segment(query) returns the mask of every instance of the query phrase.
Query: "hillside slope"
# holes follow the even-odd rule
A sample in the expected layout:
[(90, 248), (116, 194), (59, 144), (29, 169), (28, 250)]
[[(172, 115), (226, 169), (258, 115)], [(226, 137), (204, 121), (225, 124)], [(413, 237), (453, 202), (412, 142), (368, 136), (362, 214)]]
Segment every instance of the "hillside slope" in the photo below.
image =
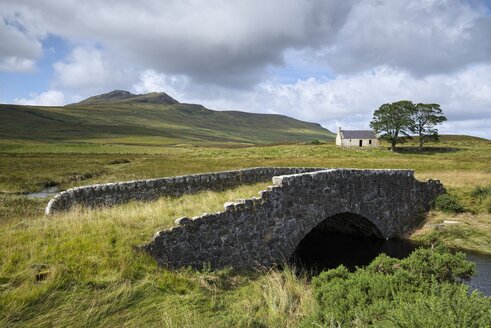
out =
[(179, 103), (165, 93), (154, 93), (143, 95), (136, 95), (120, 90), (106, 94), (92, 97), (79, 103), (61, 107), (51, 107), (8, 105), (0, 105), (0, 139), (54, 142), (83, 142), (137, 144), (221, 144), (225, 143), (240, 144), (264, 144), (301, 142), (315, 139), (332, 140), (334, 136), (331, 132), (323, 128), (318, 124), (305, 122), (281, 115), (248, 113), (236, 111), (213, 111), (200, 105)]

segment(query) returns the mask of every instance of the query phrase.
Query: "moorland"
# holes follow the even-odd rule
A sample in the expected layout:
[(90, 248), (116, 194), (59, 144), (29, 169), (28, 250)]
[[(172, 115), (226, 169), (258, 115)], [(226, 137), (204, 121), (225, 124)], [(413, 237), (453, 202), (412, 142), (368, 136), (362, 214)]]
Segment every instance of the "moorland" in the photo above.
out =
[[(230, 268), (214, 271), (204, 266), (202, 270), (185, 269), (173, 271), (158, 267), (149, 256), (135, 251), (133, 247), (148, 242), (156, 231), (172, 226), (176, 217), (197, 215), (222, 209), (224, 202), (255, 195), (269, 183), (254, 184), (220, 192), (209, 191), (177, 198), (163, 198), (153, 202), (127, 204), (107, 209), (79, 209), (49, 217), (44, 216), (43, 211), (48, 199), (31, 199), (25, 194), (55, 186), (61, 190), (80, 185), (262, 166), (293, 166), (414, 169), (417, 179), (440, 179), (451, 197), (450, 206), (443, 202), (428, 215), (428, 225), (411, 236), (415, 240), (437, 242), (454, 248), (491, 254), (491, 141), (475, 137), (443, 135), (439, 143), (430, 145), (421, 153), (416, 150), (417, 139), (392, 152), (386, 147), (363, 149), (337, 148), (326, 130), (304, 134), (300, 140), (286, 144), (268, 144), (263, 140), (255, 143), (252, 137), (245, 140), (207, 140), (200, 135), (197, 141), (185, 133), (162, 137), (155, 131), (149, 136), (123, 127), (120, 138), (115, 137), (116, 123), (110, 136), (88, 132), (100, 131), (89, 123), (73, 122), (74, 126), (80, 126), (80, 135), (63, 138), (62, 123), (52, 120), (55, 125), (25, 125), (26, 115), (1, 133), (0, 146), (0, 320), (0, 326), (13, 327), (37, 326), (124, 327), (160, 326), (181, 327), (224, 327), (237, 326), (264, 327), (311, 326), (315, 321), (327, 326), (365, 326), (371, 322), (391, 326), (384, 315), (392, 305), (386, 300), (374, 308), (354, 306), (352, 316), (345, 321), (337, 312), (319, 315), (320, 309), (335, 297), (324, 286), (350, 274), (341, 269), (314, 279), (314, 284), (307, 275), (298, 273), (292, 268), (266, 269), (255, 272), (237, 272)], [(404, 269), (404, 277), (411, 277), (413, 261), (430, 261), (426, 265), (451, 262), (460, 269), (431, 284), (418, 278), (412, 283), (420, 289), (400, 292), (383, 291), (409, 301), (389, 314), (406, 328), (416, 323), (417, 315), (409, 316), (432, 305), (433, 323), (452, 324), (460, 311), (467, 311), (469, 322), (489, 318), (490, 300), (474, 293), (471, 299), (463, 286), (454, 287), (452, 278), (473, 271), (463, 262), (432, 253), (398, 263), (380, 257), (377, 267), (368, 268), (329, 290), (340, 291), (350, 285), (353, 300), (359, 298), (355, 286), (377, 282), (372, 276), (385, 266)], [(62, 108), (44, 109), (48, 114), (27, 108), (22, 109), (36, 112), (35, 119), (46, 120), (42, 115), (62, 112)], [(449, 294), (456, 302), (448, 315)], [(459, 224), (439, 225), (446, 220), (458, 221)], [(409, 303), (414, 309), (402, 310)], [(284, 141), (281, 136), (272, 142)]]

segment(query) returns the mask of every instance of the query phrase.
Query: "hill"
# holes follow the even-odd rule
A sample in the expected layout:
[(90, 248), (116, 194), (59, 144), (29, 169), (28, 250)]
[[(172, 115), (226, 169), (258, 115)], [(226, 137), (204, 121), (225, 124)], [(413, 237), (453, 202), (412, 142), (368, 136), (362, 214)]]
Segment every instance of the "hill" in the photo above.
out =
[(117, 90), (109, 93), (92, 97), (78, 103), (60, 107), (52, 107), (9, 105), (0, 105), (0, 139), (13, 140), (56, 142), (80, 142), (134, 144), (255, 144), (290, 143), (308, 141), (315, 139), (324, 140), (333, 140), (334, 134), (323, 128), (318, 124), (301, 121), (283, 115), (250, 113), (237, 111), (216, 111), (208, 109), (201, 105), (180, 103), (165, 93), (152, 93), (141, 95), (135, 95), (125, 91)]
[(179, 102), (167, 94), (163, 92), (154, 92), (146, 94), (142, 94), (136, 95), (124, 90), (114, 90), (114, 91), (104, 94), (94, 96), (86, 99), (78, 103), (67, 105), (70, 106), (75, 106), (92, 105), (112, 103), (121, 103), (125, 102), (142, 103), (165, 104), (167, 105), (174, 104), (178, 104)]

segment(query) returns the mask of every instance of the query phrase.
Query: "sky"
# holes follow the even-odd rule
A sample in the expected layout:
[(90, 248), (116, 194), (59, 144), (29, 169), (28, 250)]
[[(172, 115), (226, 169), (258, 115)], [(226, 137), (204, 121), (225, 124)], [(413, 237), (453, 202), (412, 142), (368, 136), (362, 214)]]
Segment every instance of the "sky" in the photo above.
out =
[(373, 113), (380, 105), (400, 100), (410, 100), (416, 103), (439, 103), (448, 119), (439, 129), (441, 133), (465, 134), (491, 138), (491, 0), (419, 0), (415, 1), (393, 0), (142, 0), (0, 0), (0, 103), (39, 105), (63, 105), (117, 89), (138, 93), (165, 92), (181, 102), (202, 104), (211, 109), (283, 114), (302, 120), (319, 123), (334, 132), (339, 125), (345, 129), (367, 129)]

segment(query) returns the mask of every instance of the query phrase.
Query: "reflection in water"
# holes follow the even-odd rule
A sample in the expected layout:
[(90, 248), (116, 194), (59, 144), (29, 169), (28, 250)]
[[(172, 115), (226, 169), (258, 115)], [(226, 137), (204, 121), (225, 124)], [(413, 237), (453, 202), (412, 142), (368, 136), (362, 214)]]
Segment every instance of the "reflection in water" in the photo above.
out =
[[(354, 271), (357, 267), (368, 265), (378, 254), (384, 253), (392, 257), (401, 259), (406, 257), (418, 246), (407, 239), (396, 239), (386, 240), (360, 236), (356, 236), (318, 229), (313, 229), (298, 246), (292, 258), (295, 265), (308, 271), (317, 274), (324, 270), (335, 268), (342, 264)], [(491, 256), (473, 253), (467, 253), (468, 259), (476, 263), (477, 274), (468, 283), (472, 289), (477, 289), (486, 294), (491, 296)]]

